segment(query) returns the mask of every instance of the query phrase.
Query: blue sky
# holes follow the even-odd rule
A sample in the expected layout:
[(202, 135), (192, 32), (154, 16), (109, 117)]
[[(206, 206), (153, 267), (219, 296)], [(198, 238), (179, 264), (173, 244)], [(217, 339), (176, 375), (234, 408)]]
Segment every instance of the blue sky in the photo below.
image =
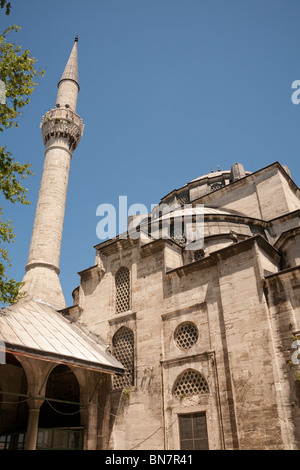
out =
[(300, 2), (296, 0), (111, 0), (53, 0), (49, 2), (34, 0), (12, 0), (12, 12), (8, 17), (0, 13), (2, 31), (10, 24), (22, 25), (22, 31), (12, 36), (12, 40), (29, 49), (38, 60), (38, 66), (46, 70), (20, 120), (18, 129), (6, 131), (1, 135), (2, 141), (20, 162), (31, 162), (35, 176), (26, 181), (31, 206), (3, 204), (6, 216), (14, 221), (16, 239), (10, 250), (13, 265), (9, 273), (18, 280), (22, 280), (27, 259), (44, 157), (44, 149), (39, 126), (42, 116), (55, 105), (58, 83), (73, 45), (75, 34), (79, 35), (79, 74), (80, 90), (77, 109), (85, 124), (84, 135), (72, 158), (60, 264), (60, 277), (67, 304), (72, 305), (72, 291), (79, 283), (78, 271), (94, 265), (94, 245), (99, 243), (96, 234), (96, 207), (104, 202), (118, 206), (119, 195), (127, 195), (129, 204), (140, 203), (150, 207), (172, 190), (214, 169), (229, 169), (233, 163), (241, 162), (247, 171), (255, 171), (275, 161), (288, 165), (296, 184), (300, 182), (300, 107), (291, 103), (292, 81), (300, 79)]

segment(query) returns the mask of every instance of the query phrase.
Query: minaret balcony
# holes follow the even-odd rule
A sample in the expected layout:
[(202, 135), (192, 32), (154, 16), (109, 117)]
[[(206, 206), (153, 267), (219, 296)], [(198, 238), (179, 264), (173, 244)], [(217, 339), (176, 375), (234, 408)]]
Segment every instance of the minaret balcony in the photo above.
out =
[(65, 140), (69, 149), (73, 152), (76, 148), (83, 134), (84, 126), (82, 120), (79, 115), (74, 112), (69, 108), (66, 107), (62, 108), (58, 107), (48, 111), (43, 117), (40, 126), (42, 129), (42, 135), (45, 146), (49, 144), (51, 140), (61, 139)]

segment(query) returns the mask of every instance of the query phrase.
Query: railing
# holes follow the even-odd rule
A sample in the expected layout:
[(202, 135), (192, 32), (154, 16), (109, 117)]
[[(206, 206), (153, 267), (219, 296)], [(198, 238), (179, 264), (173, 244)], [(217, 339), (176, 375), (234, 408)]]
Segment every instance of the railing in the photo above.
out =
[(83, 128), (83, 122), (79, 115), (74, 112), (70, 109), (66, 108), (57, 108), (49, 110), (42, 118), (41, 125), (41, 127), (46, 123), (53, 120), (61, 120), (59, 119), (67, 120), (68, 122), (76, 124), (77, 127)]
[[(82, 450), (84, 443), (84, 428), (39, 428), (38, 433), (36, 450)], [(26, 434), (25, 432), (21, 432), (17, 433), (9, 433), (0, 435), (0, 450), (24, 450), (25, 446)]]

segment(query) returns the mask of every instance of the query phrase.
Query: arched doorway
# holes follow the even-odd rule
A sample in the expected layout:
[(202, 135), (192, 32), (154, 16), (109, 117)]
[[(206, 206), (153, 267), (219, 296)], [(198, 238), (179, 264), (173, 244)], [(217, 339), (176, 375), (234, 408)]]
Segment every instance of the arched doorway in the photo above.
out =
[(80, 402), (80, 391), (78, 382), (74, 374), (69, 367), (63, 365), (59, 365), (53, 369), (48, 379), (45, 395), (46, 399), (41, 408), (40, 412), (39, 427), (63, 427), (80, 426), (80, 408), (78, 403)]
[(58, 365), (53, 369), (48, 378), (45, 395), (46, 398), (40, 410), (39, 423), (39, 431), (38, 435), (37, 448), (66, 449), (73, 449), (82, 448), (83, 442), (83, 431), (81, 427), (80, 416), (80, 390), (78, 382), (75, 375), (69, 367), (64, 365)]
[(13, 354), (6, 352), (5, 359), (5, 363), (0, 364), (0, 449), (22, 449), (24, 446), (28, 417), (28, 408), (26, 395), (27, 393), (27, 378), (24, 370), (21, 364)]

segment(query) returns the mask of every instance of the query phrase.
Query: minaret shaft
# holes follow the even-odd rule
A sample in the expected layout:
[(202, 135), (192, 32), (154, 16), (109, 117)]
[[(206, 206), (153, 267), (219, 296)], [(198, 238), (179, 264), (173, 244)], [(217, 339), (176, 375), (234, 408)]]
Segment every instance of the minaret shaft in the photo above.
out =
[(76, 39), (66, 67), (58, 86), (58, 92), (56, 104), (56, 108), (48, 111), (42, 120), (41, 126), (45, 149), (45, 157), (29, 253), (25, 276), (23, 280), (25, 284), (23, 291), (30, 295), (52, 304), (58, 308), (65, 308), (65, 302), (58, 275), (62, 236), (69, 174), (72, 152), (76, 149), (83, 131), (82, 119), (75, 112), (79, 88), (78, 81), (77, 54), (77, 41)]
[(75, 112), (76, 110), (78, 91), (78, 85), (70, 80), (65, 80), (61, 82), (60, 83), (57, 96), (56, 104), (61, 106), (59, 107), (65, 107), (66, 103), (70, 106), (71, 110)]
[(54, 147), (47, 148), (46, 153), (37, 206), (34, 225), (28, 259), (28, 265), (42, 260), (43, 262), (52, 265), (58, 272), (64, 216), (69, 173), (71, 158), (71, 152), (61, 147)]

